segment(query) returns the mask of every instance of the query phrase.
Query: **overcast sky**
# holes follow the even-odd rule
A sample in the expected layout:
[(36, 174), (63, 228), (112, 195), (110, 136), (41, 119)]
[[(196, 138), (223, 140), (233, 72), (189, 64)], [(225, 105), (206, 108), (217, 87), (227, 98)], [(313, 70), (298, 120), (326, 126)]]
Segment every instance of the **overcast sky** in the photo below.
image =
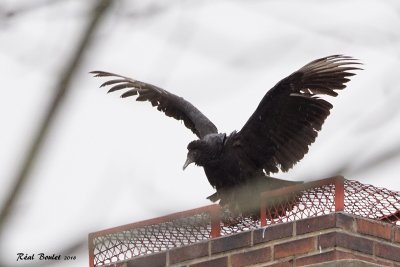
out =
[[(398, 84), (400, 65), (400, 2), (396, 0), (277, 1), (200, 1), (160, 1), (116, 1), (96, 32), (94, 41), (85, 54), (66, 100), (57, 117), (21, 197), (16, 204), (0, 242), (0, 257), (10, 265), (20, 266), (15, 260), (17, 252), (34, 253), (55, 253), (79, 240), (86, 239), (90, 232), (210, 204), (206, 197), (214, 192), (201, 168), (191, 165), (183, 172), (182, 166), (186, 158), (187, 144), (196, 138), (182, 123), (166, 117), (147, 103), (135, 102), (134, 98), (120, 99), (118, 94), (106, 94), (106, 90), (97, 88), (103, 80), (91, 77), (88, 72), (94, 70), (111, 71), (159, 86), (185, 98), (197, 107), (223, 132), (229, 133), (242, 127), (269, 88), (286, 76), (312, 60), (333, 54), (343, 54), (355, 57), (365, 64), (337, 99), (328, 98), (334, 107), (319, 136), (304, 159), (288, 172), (276, 176), (293, 180), (314, 180), (337, 174), (366, 183), (399, 191), (400, 109), (400, 88)], [(2, 85), (0, 91), (0, 176), (0, 204), (13, 184), (13, 178), (48, 103), (61, 71), (76, 48), (77, 40), (86, 24), (94, 1), (67, 0), (63, 1), (1, 0), (0, 5), (0, 68)], [(75, 253), (79, 259), (74, 262), (60, 262), (64, 266), (86, 266), (88, 250), (84, 247)]]

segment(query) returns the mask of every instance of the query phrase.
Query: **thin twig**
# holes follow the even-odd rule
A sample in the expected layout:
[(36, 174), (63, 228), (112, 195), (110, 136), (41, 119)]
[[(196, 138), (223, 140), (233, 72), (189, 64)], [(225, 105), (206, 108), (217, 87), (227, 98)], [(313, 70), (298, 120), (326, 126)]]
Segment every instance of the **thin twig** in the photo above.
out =
[(89, 18), (87, 27), (77, 45), (76, 50), (69, 61), (67, 61), (65, 69), (61, 72), (60, 79), (55, 85), (53, 89), (54, 95), (49, 104), (47, 111), (41, 121), (29, 147), (13, 180), (15, 182), (6, 199), (0, 213), (0, 235), (3, 230), (8, 217), (12, 208), (20, 194), (21, 190), (28, 180), (31, 172), (36, 162), (37, 158), (44, 143), (54, 120), (59, 112), (70, 88), (70, 85), (77, 71), (83, 57), (82, 56), (89, 44), (95, 30), (110, 5), (111, 0), (104, 0), (100, 1), (95, 1), (95, 6), (90, 20)]

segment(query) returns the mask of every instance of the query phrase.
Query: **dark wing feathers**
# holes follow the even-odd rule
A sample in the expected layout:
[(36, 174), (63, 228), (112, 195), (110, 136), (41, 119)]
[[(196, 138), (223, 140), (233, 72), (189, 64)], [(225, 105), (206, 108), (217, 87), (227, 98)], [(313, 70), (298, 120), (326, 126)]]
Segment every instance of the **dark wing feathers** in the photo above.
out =
[(172, 117), (178, 120), (183, 120), (184, 124), (188, 128), (200, 138), (202, 138), (206, 135), (212, 133), (217, 133), (217, 129), (215, 125), (195, 107), (189, 102), (184, 99), (156, 86), (115, 74), (101, 71), (92, 71), (91, 73), (96, 77), (113, 77), (117, 78), (105, 82), (99, 87), (112, 86), (107, 92), (112, 92), (125, 89), (129, 89), (120, 96), (124, 98), (130, 96), (139, 95), (136, 99), (138, 101), (148, 101), (160, 111), (164, 112), (167, 116)]
[(327, 101), (317, 97), (317, 95), (337, 96), (337, 91), (345, 88), (350, 76), (355, 74), (348, 71), (361, 69), (353, 65), (360, 64), (350, 57), (339, 55), (335, 55), (312, 61), (297, 71), (282, 80), (266, 94), (255, 111), (237, 135), (240, 142), (242, 156), (246, 158), (257, 168), (262, 168), (268, 173), (289, 170), (296, 163), (303, 158), (308, 151), (309, 145), (314, 142), (321, 127), (330, 112), (332, 105)]

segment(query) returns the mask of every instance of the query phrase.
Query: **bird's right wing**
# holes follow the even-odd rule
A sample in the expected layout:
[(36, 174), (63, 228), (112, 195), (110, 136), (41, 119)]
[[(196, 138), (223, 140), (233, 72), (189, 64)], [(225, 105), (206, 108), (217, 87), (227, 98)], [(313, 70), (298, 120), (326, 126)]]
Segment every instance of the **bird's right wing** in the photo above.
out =
[(266, 173), (274, 173), (280, 170), (287, 171), (307, 153), (309, 145), (314, 142), (317, 135), (329, 113), (332, 106), (329, 102), (319, 97), (321, 95), (337, 96), (336, 90), (344, 89), (350, 77), (354, 75), (353, 70), (359, 70), (357, 61), (350, 57), (339, 55), (334, 55), (312, 61), (282, 80), (270, 90), (266, 94), (255, 111), (237, 135), (236, 146), (241, 147), (242, 158), (248, 158), (249, 165), (256, 169), (264, 169)]
[(108, 86), (112, 86), (108, 92), (112, 92), (123, 89), (129, 89), (121, 95), (122, 98), (137, 95), (136, 101), (148, 101), (160, 111), (164, 112), (167, 116), (172, 117), (178, 120), (183, 120), (184, 124), (188, 128), (201, 139), (206, 135), (212, 133), (218, 133), (216, 126), (211, 121), (189, 102), (184, 99), (156, 86), (116, 74), (100, 71), (92, 71), (91, 73), (96, 77), (114, 77), (115, 79), (110, 80), (102, 84), (100, 87)]

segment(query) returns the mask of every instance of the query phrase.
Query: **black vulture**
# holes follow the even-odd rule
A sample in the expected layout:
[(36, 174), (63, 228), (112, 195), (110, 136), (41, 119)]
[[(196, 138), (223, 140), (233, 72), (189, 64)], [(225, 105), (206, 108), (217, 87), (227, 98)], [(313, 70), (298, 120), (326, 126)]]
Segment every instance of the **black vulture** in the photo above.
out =
[(220, 205), (226, 207), (235, 214), (254, 215), (258, 212), (259, 198), (259, 192), (292, 184), (292, 182), (281, 180), (267, 176), (271, 173), (286, 172), (302, 159), (308, 151), (310, 144), (314, 142), (321, 127), (333, 107), (329, 102), (317, 96), (321, 95), (338, 96), (336, 90), (341, 90), (345, 88), (350, 76), (355, 75), (351, 71), (361, 69), (357, 67), (358, 61), (351, 57), (340, 55), (333, 55), (312, 61), (280, 81), (266, 93), (256, 109), (240, 131), (234, 131), (230, 134), (219, 133), (216, 126), (191, 103), (182, 98), (156, 86), (116, 74), (100, 71), (90, 72), (97, 77), (112, 77), (116, 78), (103, 83), (100, 87), (111, 86), (108, 92), (127, 89), (120, 97), (127, 97), (137, 95), (136, 101), (148, 101), (160, 111), (164, 112), (168, 116), (184, 122), (185, 126), (191, 130), (200, 139), (189, 142), (187, 159), (183, 166), (184, 170), (191, 162), (203, 167), (210, 184), (216, 189), (216, 193), (207, 198), (214, 202), (219, 201)]

